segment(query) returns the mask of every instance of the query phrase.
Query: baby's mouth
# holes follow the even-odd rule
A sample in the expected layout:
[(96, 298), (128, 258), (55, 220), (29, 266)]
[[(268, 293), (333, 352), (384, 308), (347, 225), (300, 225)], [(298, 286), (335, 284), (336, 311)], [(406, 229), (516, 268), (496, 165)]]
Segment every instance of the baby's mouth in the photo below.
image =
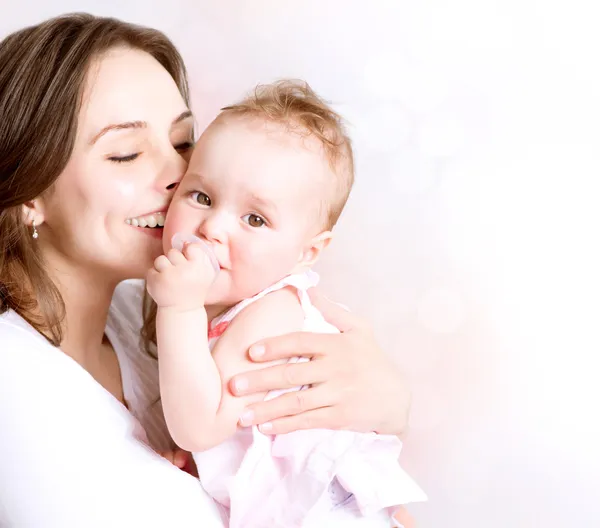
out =
[(161, 228), (164, 226), (165, 218), (164, 213), (158, 212), (159, 213), (154, 213), (126, 219), (126, 223), (135, 227), (157, 228), (157, 227)]

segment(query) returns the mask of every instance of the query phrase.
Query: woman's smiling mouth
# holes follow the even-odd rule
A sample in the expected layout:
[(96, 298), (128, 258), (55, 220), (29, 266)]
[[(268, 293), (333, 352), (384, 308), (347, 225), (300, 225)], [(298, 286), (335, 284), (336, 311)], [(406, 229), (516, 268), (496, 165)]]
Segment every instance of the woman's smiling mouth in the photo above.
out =
[(154, 228), (158, 227), (163, 228), (165, 220), (165, 216), (164, 212), (157, 212), (132, 218), (127, 218), (126, 223), (135, 227), (143, 227)]

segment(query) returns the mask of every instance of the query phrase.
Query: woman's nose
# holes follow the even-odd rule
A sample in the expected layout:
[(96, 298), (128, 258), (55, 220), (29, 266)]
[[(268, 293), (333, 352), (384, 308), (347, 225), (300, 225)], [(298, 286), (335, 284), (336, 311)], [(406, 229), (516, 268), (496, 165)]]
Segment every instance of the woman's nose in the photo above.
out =
[(166, 155), (164, 162), (157, 180), (157, 187), (162, 192), (168, 191), (171, 195), (180, 183), (186, 171), (189, 162), (176, 151), (174, 150)]

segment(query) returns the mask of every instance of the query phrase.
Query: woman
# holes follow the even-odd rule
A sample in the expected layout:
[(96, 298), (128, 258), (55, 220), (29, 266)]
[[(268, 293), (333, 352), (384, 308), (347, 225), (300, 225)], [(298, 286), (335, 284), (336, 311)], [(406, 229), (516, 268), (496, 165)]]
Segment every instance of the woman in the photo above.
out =
[[(130, 220), (166, 210), (174, 190), (184, 172), (193, 142), (193, 124), (183, 60), (168, 39), (157, 31), (89, 15), (69, 15), (14, 33), (0, 43), (0, 348), (0, 424), (3, 450), (0, 454), (0, 526), (114, 527), (119, 526), (223, 526), (215, 505), (207, 498), (197, 480), (156, 455), (153, 450), (169, 453), (167, 458), (182, 467), (184, 459), (173, 450), (158, 401), (157, 364), (139, 338), (142, 333), (151, 341), (152, 329), (142, 326), (142, 283), (125, 279), (142, 279), (161, 249), (161, 227), (135, 227)], [(405, 427), (409, 397), (393, 364), (380, 352), (366, 324), (315, 294), (315, 301), (327, 317), (345, 333), (338, 335), (290, 335), (272, 339), (252, 350), (257, 362), (299, 354), (314, 357), (309, 363), (263, 369), (235, 377), (230, 390), (236, 394), (312, 384), (301, 402), (290, 395), (249, 408), (243, 418), (254, 423), (271, 422), (275, 433), (310, 427), (345, 428), (400, 434)]]

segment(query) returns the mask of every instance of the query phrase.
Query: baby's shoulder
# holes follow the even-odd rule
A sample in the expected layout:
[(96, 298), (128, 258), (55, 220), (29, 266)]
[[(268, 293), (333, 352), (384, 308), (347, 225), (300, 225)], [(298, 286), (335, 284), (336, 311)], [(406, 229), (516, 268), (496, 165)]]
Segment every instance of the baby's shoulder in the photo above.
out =
[(272, 292), (258, 299), (244, 307), (235, 317), (231, 323), (230, 327), (243, 327), (248, 331), (257, 326), (268, 328), (276, 329), (276, 327), (283, 325), (287, 327), (292, 327), (296, 330), (300, 330), (304, 319), (304, 312), (294, 289), (290, 287), (285, 287)]

